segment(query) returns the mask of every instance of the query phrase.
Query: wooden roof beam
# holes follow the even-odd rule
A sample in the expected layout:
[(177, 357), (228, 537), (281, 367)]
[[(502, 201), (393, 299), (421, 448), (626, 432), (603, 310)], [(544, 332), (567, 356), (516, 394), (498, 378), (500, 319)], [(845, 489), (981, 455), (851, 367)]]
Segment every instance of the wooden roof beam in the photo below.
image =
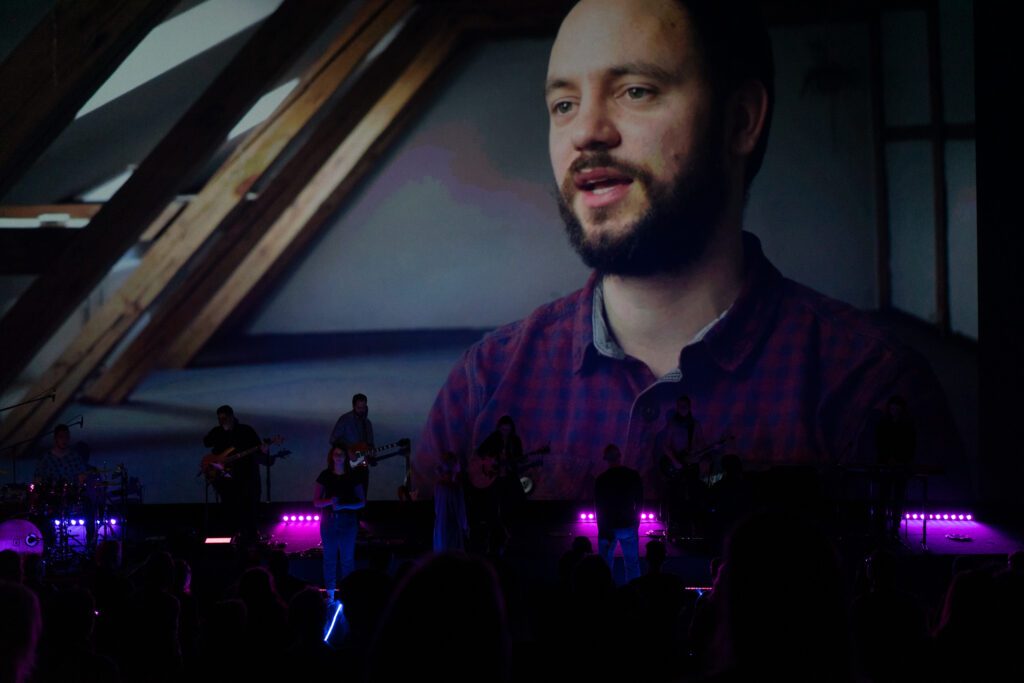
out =
[(403, 73), (437, 29), (440, 22), (419, 13), (404, 25), (402, 30), (360, 75), (358, 81), (346, 86), (345, 93), (332, 103), (316, 128), (249, 206), (238, 217), (232, 217), (223, 234), (218, 234), (216, 244), (205, 252), (203, 266), (192, 269), (175, 291), (154, 313), (146, 328), (136, 337), (105, 372), (86, 387), (84, 396), (90, 401), (116, 403), (125, 399), (144, 376), (157, 364), (169, 341), (190, 324), (193, 317), (229, 280), (238, 266), (259, 243), (263, 236), (293, 204), (304, 189), (329, 160), (330, 156), (360, 124), (372, 106)]
[(437, 32), (399, 78), (346, 138), (302, 192), (235, 269), (226, 283), (194, 314), (186, 327), (180, 330), (164, 357), (167, 367), (182, 367), (192, 359), (231, 313), (262, 286), (305, 246), (316, 232), (335, 211), (390, 143), (399, 124), (410, 120), (411, 110), (407, 109), (455, 47), (459, 37), (458, 29), (448, 28)]
[(270, 167), (292, 139), (313, 117), (331, 96), (352, 74), (365, 56), (412, 8), (412, 0), (370, 0), (338, 35), (321, 58), (306, 72), (298, 85), (268, 120), (252, 131), (146, 253), (139, 266), (116, 293), (92, 316), (75, 340), (25, 395), (34, 395), (57, 390), (57, 400), (19, 411), (17, 423), (10, 419), (0, 425), (0, 439), (18, 440), (30, 437), (44, 428), (126, 334), (179, 274), (193, 255), (228, 216), (244, 211), (245, 197), (250, 187)]
[(299, 55), (341, 7), (332, 0), (287, 0), (263, 23), (237, 55), (149, 155), (115, 195), (80, 233), (73, 246), (52, 261), (49, 269), (36, 280), (0, 321), (5, 340), (5, 353), (0, 362), (0, 388), (12, 383), (50, 336), (172, 200), (184, 181), (211, 158), (234, 125), (263, 93), (267, 83), (271, 82)]
[(178, 4), (178, 0), (155, 0), (144, 2), (129, 0), (59, 0), (48, 14), (0, 65), (0, 198), (4, 195), (75, 116), (78, 111), (147, 34)]

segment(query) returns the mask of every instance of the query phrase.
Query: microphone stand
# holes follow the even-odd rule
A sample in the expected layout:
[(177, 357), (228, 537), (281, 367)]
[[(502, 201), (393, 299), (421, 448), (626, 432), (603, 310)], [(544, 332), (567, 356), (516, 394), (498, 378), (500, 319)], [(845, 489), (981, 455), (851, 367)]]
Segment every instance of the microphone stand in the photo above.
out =
[(4, 412), (15, 408), (49, 399), (54, 402), (56, 394), (55, 390), (49, 393), (14, 404), (9, 405), (4, 407), (0, 407), (0, 412)]

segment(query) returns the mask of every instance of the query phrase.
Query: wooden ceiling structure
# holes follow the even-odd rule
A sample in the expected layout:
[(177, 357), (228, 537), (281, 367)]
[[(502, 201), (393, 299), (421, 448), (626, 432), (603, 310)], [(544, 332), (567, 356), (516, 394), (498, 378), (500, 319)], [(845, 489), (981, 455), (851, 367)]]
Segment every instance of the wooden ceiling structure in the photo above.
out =
[[(107, 203), (0, 207), (0, 217), (31, 217), (53, 213), (89, 219), (84, 228), (0, 229), (0, 273), (38, 275), (0, 320), (0, 390), (14, 386), (36, 355), (126, 253), (141, 242), (146, 246), (140, 264), (87, 321), (50, 367), (24, 393), (24, 397), (53, 396), (7, 413), (0, 425), (0, 445), (29, 440), (43, 434), (72, 399), (121, 403), (153, 368), (184, 368), (218, 330), (260, 299), (338, 209), (428, 101), (462, 47), (481, 38), (552, 34), (570, 3), (550, 0), (368, 0), (362, 3), (271, 116), (247, 134), (196, 195), (185, 202), (178, 196), (190, 178), (212, 160), (234, 125), (347, 5), (339, 0), (284, 0)], [(177, 0), (58, 0), (54, 8), (0, 66), (0, 200), (138, 43), (174, 9)]]

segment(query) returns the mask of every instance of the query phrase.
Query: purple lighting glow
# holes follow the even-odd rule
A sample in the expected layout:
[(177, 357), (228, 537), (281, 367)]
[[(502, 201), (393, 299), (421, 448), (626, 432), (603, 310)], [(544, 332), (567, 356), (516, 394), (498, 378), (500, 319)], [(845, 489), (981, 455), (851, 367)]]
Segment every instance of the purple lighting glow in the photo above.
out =
[(281, 523), (297, 523), (320, 522), (320, 514), (306, 514), (308, 513), (296, 514), (286, 513), (281, 516)]
[(920, 512), (922, 513), (905, 513), (905, 519), (910, 520), (945, 521), (973, 521), (973, 514), (968, 513), (956, 512), (928, 513)]

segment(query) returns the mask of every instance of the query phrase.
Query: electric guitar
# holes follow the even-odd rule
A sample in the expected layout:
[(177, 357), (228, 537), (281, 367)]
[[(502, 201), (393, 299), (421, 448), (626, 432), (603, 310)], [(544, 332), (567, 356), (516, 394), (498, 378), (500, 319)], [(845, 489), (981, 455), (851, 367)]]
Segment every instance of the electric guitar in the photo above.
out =
[[(410, 439), (404, 437), (394, 442), (373, 448), (362, 442), (354, 444), (349, 447), (350, 459), (350, 466), (354, 468), (361, 466), (375, 466), (379, 461), (409, 452), (411, 445)], [(354, 454), (354, 459), (350, 456)]]
[(728, 435), (707, 446), (692, 453), (685, 450), (677, 451), (671, 454), (664, 454), (659, 459), (659, 468), (662, 474), (670, 481), (674, 481), (685, 473), (688, 467), (698, 466), (700, 461), (705, 459), (720, 449), (728, 442), (733, 440), (734, 436)]
[[(493, 455), (482, 456), (478, 454), (470, 459), (467, 465), (467, 479), (474, 488), (485, 489), (489, 487), (503, 474), (510, 474), (518, 478), (528, 494), (533, 488), (532, 480), (525, 477), (520, 478), (519, 471), (543, 464), (542, 459), (520, 464), (515, 462), (499, 463), (498, 458)], [(540, 448), (524, 453), (523, 458), (535, 455), (544, 455), (550, 453), (550, 446), (546, 445)], [(527, 479), (528, 483), (524, 483), (521, 479)]]
[[(212, 452), (205, 455), (202, 459), (200, 465), (200, 473), (210, 482), (232, 477), (227, 467), (240, 460), (254, 454), (262, 449), (262, 444), (239, 452), (233, 447), (229, 447), (219, 452)], [(280, 435), (263, 440), (263, 444), (281, 444), (285, 439)], [(274, 459), (287, 457), (291, 452), (286, 450), (267, 456)]]

